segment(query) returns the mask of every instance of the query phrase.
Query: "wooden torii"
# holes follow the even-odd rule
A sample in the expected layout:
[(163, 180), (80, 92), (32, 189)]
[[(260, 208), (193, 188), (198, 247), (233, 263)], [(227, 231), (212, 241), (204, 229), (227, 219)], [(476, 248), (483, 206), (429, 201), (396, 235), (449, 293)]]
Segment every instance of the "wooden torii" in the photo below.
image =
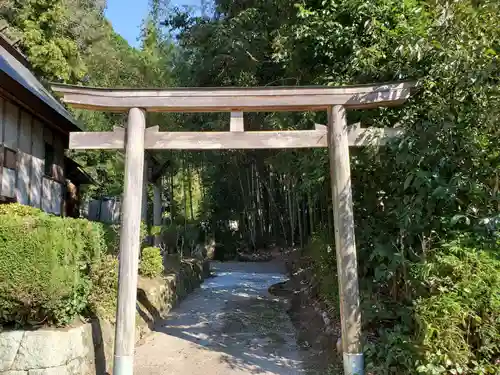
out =
[[(364, 366), (361, 336), (361, 323), (349, 155), (349, 146), (379, 145), (400, 132), (396, 129), (362, 128), (358, 124), (347, 126), (346, 110), (399, 105), (409, 98), (415, 85), (412, 81), (380, 84), (340, 87), (277, 87), (255, 88), (187, 88), (161, 89), (109, 89), (59, 85), (54, 85), (52, 90), (63, 95), (63, 101), (77, 108), (103, 111), (128, 112), (128, 123), (125, 132), (121, 128), (111, 132), (71, 132), (69, 148), (74, 149), (126, 149), (124, 192), (121, 220), (120, 241), (119, 289), (116, 319), (115, 346), (113, 375), (132, 375), (135, 338), (135, 320), (138, 262), (139, 258), (141, 210), (143, 191), (144, 150), (182, 150), (295, 148), (328, 147), (329, 153), (340, 303), (344, 371), (346, 375), (364, 375)], [(159, 132), (158, 127), (146, 128), (146, 112), (230, 112), (230, 132)], [(328, 111), (328, 126), (316, 125), (315, 130), (275, 131), (244, 131), (243, 112), (271, 112), (276, 111)]]

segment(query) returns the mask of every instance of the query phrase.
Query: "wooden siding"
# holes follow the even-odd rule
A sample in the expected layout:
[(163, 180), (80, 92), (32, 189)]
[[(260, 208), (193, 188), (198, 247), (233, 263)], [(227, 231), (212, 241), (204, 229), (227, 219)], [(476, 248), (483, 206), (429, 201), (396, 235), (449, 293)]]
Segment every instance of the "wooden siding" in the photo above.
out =
[[(15, 198), (18, 203), (43, 209), (44, 211), (60, 215), (62, 210), (64, 173), (64, 147), (63, 134), (49, 129), (43, 122), (15, 104), (4, 98), (0, 98), (0, 139), (2, 158), (4, 146), (17, 152), (16, 170), (5, 168), (0, 164), (1, 189), (0, 196)], [(45, 142), (54, 146), (54, 161), (53, 176), (45, 176)]]
[(30, 187), (31, 157), (31, 134), (32, 116), (22, 110), (21, 115), (21, 119), (19, 129), (20, 130), (19, 137), (18, 156), (17, 185), (16, 194), (17, 202), (26, 205), (30, 205), (29, 195)]
[(4, 135), (3, 142), (4, 146), (16, 150), (17, 148), (18, 130), (19, 110), (20, 108), (8, 101), (5, 101), (4, 121)]
[(34, 207), (41, 208), (42, 196), (42, 182), (44, 171), (44, 153), (43, 130), (43, 124), (38, 120), (34, 118), (32, 133), (32, 165), (30, 181), (31, 182), (30, 195), (30, 205)]
[[(19, 108), (10, 102), (5, 100), (4, 99), (3, 118), (3, 134), (2, 145), (3, 143), (2, 152), (5, 147), (13, 150), (17, 150), (18, 138), (18, 130)], [(3, 162), (2, 165), (2, 181), (1, 194), (6, 197), (14, 198), (16, 194), (15, 184), (16, 186), (16, 171), (8, 168), (3, 168)]]

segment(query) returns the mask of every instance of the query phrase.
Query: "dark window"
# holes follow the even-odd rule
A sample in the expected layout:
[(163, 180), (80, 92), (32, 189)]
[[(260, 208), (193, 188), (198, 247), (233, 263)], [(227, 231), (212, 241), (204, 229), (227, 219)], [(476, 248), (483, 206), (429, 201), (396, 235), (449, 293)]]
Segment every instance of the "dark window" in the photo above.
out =
[(48, 177), (53, 177), (53, 173), (54, 157), (55, 154), (53, 146), (47, 143), (45, 143), (45, 175), (50, 176)]
[(8, 148), (4, 148), (4, 161), (3, 166), (6, 168), (14, 170), (16, 169), (16, 165), (17, 155), (16, 151), (13, 150)]

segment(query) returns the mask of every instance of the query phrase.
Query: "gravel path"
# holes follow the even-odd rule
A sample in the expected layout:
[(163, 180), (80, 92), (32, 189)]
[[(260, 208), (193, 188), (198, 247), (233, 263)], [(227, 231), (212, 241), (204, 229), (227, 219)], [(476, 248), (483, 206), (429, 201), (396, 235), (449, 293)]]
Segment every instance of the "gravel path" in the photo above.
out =
[(277, 263), (230, 263), (214, 263), (212, 267), (216, 276), (205, 281), (201, 288), (197, 290), (172, 311), (169, 318), (159, 324), (152, 335), (148, 337), (144, 343), (136, 349), (135, 362), (135, 375), (200, 375), (273, 374), (299, 375), (304, 374), (300, 357), (300, 350), (296, 343), (295, 330), (286, 312), (286, 304), (268, 293), (268, 287), (285, 279), (281, 265)]

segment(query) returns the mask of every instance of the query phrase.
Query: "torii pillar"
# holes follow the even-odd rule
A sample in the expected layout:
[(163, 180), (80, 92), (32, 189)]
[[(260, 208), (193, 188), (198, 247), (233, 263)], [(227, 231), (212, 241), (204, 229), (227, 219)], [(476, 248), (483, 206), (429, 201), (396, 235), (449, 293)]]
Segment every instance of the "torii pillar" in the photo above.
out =
[(345, 375), (353, 375), (364, 374), (364, 362), (361, 333), (361, 311), (359, 299), (359, 291), (353, 208), (349, 154), (349, 148), (348, 131), (345, 107), (338, 105), (328, 109), (328, 144), (335, 233), (335, 238), (339, 291), (343, 357), (344, 371)]
[(133, 365), (135, 338), (135, 324), (137, 285), (140, 242), (140, 229), (142, 213), (144, 178), (144, 146), (146, 119), (146, 114), (144, 110), (137, 108), (132, 108), (129, 112), (126, 132), (125, 177), (122, 211), (122, 217), (127, 219), (122, 221), (120, 232), (120, 244), (119, 281), (115, 334), (115, 341), (113, 375), (133, 375)]

